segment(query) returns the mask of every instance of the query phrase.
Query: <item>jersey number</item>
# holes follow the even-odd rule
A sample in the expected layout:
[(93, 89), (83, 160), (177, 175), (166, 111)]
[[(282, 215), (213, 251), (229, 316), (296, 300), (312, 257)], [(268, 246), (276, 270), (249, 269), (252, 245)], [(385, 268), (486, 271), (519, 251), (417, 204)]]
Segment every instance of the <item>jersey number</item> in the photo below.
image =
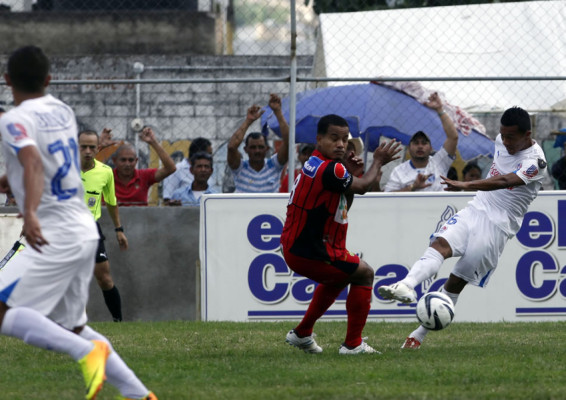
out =
[(62, 181), (68, 174), (73, 165), (73, 161), (78, 170), (78, 147), (76, 141), (72, 138), (68, 140), (68, 145), (64, 145), (62, 140), (58, 140), (48, 145), (48, 151), (52, 154), (60, 151), (63, 155), (63, 165), (60, 166), (51, 181), (51, 189), (53, 194), (56, 195), (58, 200), (64, 200), (70, 198), (76, 194), (78, 189), (77, 188), (65, 189), (62, 188)]
[(298, 174), (294, 182), (294, 184), (292, 190), (290, 194), (288, 205), (289, 205), (293, 202), (293, 198), (295, 193), (295, 191), (300, 181), (302, 174)]

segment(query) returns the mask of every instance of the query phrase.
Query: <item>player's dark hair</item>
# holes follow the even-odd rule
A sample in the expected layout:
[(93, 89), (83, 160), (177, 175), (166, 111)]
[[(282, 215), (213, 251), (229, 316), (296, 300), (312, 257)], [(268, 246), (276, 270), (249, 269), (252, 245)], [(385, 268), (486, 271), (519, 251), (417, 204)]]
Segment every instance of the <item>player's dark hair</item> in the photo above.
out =
[(44, 87), (45, 81), (49, 73), (49, 61), (41, 49), (35, 46), (25, 46), (14, 51), (9, 58), (7, 66), (7, 73), (10, 79), (12, 86), (19, 91), (26, 93), (38, 93), (43, 91)]
[(208, 139), (200, 137), (196, 137), (198, 138), (193, 139), (189, 147), (188, 153), (189, 157), (187, 158), (191, 159), (192, 155), (196, 154), (198, 152), (207, 152), (209, 147), (211, 147), (211, 143)]
[(197, 160), (204, 159), (209, 160), (211, 168), (213, 167), (213, 158), (209, 153), (204, 151), (199, 151), (201, 152), (197, 152), (191, 156), (190, 160), (190, 164), (193, 165)]
[(531, 130), (531, 121), (528, 112), (521, 108), (516, 106), (508, 109), (503, 113), (500, 121), (503, 126), (509, 127), (514, 126), (518, 126), (519, 131), (523, 133)]
[(330, 114), (322, 117), (319, 121), (317, 127), (317, 134), (324, 135), (328, 132), (328, 129), (330, 125), (342, 127), (348, 127), (348, 123), (344, 118), (334, 114)]
[(260, 138), (260, 137), (264, 139), (265, 144), (267, 145), (267, 142), (264, 136), (259, 132), (252, 132), (248, 134), (245, 140), (245, 146), (247, 146), (249, 142), (250, 139), (254, 139), (255, 140)]

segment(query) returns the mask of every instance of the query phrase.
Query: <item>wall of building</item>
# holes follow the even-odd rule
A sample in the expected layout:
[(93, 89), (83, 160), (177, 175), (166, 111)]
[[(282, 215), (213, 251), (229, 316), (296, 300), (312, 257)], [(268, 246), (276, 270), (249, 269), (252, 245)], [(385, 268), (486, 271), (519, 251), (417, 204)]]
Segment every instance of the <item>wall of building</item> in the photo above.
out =
[(185, 11), (154, 11), (150, 12), (136, 11), (107, 12), (99, 11), (79, 12), (63, 12), (54, 11), (46, 12), (0, 13), (0, 53), (9, 53), (15, 48), (32, 43), (41, 47), (50, 55), (68, 55), (111, 54), (117, 55), (128, 54), (177, 54), (181, 52), (189, 54), (216, 54), (216, 18), (214, 14)]

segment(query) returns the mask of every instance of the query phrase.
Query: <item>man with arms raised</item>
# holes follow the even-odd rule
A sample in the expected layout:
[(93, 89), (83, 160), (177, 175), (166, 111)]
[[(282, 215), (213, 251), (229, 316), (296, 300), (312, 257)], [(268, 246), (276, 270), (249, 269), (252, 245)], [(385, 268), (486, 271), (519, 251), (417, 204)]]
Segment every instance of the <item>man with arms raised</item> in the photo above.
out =
[(378, 352), (363, 341), (361, 335), (369, 313), (375, 272), (366, 262), (345, 248), (348, 223), (347, 212), (353, 201), (354, 194), (364, 194), (376, 183), (382, 166), (397, 158), (400, 144), (394, 141), (383, 143), (374, 151), (372, 165), (362, 176), (363, 162), (353, 152), (346, 154), (350, 129), (345, 119), (331, 114), (321, 118), (318, 124), (315, 150), (304, 166), (295, 183), (287, 208), (287, 215), (281, 238), (281, 245), (286, 263), (293, 271), (318, 283), (303, 320), (285, 336), (288, 343), (308, 353), (319, 353), (323, 350), (315, 341), (312, 334), (314, 325), (332, 304), (346, 286), (350, 285), (346, 306), (348, 318), (346, 338), (339, 350), (340, 355)]
[[(445, 259), (455, 256), (459, 258), (442, 289), (456, 305), (460, 293), (468, 283), (485, 288), (495, 268), (505, 245), (519, 230), (528, 207), (536, 197), (544, 179), (546, 164), (545, 156), (541, 148), (531, 137), (531, 123), (529, 114), (517, 106), (505, 111), (501, 118), (500, 134), (496, 138), (493, 162), (488, 175), (485, 179), (464, 182), (442, 178), (447, 191), (470, 190), (478, 191), (468, 205), (443, 225), (440, 230), (433, 234), (434, 239), (423, 255), (413, 266), (405, 278), (395, 284), (378, 287), (379, 294), (386, 299), (394, 299), (404, 303), (412, 303), (416, 301), (414, 287), (433, 276), (437, 273)], [(421, 326), (409, 335), (401, 348), (419, 348), (428, 331)]]
[(176, 171), (176, 167), (173, 160), (170, 156), (158, 142), (153, 131), (150, 127), (144, 127), (139, 138), (155, 150), (163, 165), (159, 168), (136, 169), (136, 165), (138, 161), (136, 150), (130, 143), (126, 143), (120, 146), (113, 157), (113, 161), (115, 166), (114, 171), (116, 197), (120, 206), (148, 206), (148, 194), (149, 190), (152, 185), (161, 181)]
[(440, 175), (447, 175), (448, 171), (456, 156), (458, 137), (458, 132), (452, 120), (444, 110), (442, 101), (437, 93), (432, 93), (425, 105), (437, 112), (441, 121), (446, 137), (443, 147), (432, 156), (433, 149), (429, 137), (422, 131), (416, 132), (411, 138), (408, 149), (411, 158), (394, 168), (384, 188), (385, 192), (426, 191), (443, 191)]
[(261, 117), (263, 112), (258, 105), (251, 106), (247, 111), (246, 119), (238, 129), (233, 134), (228, 144), (227, 163), (233, 174), (236, 192), (245, 192), (262, 193), (278, 192), (280, 184), (280, 176), (283, 168), (288, 159), (288, 152), (289, 128), (281, 109), (281, 98), (275, 94), (271, 94), (269, 104), (279, 123), (283, 141), (277, 153), (268, 158), (266, 156), (269, 149), (265, 138), (260, 132), (252, 132), (246, 137), (244, 150), (247, 154), (249, 159), (245, 161), (238, 149), (244, 138), (245, 133), (254, 121)]

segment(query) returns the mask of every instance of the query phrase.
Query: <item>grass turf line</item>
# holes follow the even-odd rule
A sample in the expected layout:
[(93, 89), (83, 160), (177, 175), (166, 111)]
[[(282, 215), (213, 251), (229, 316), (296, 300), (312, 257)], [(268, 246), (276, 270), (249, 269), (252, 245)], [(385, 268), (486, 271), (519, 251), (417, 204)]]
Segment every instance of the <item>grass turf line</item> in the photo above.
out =
[[(315, 327), (318, 343), (325, 349), (321, 355), (306, 354), (284, 343), (285, 333), (296, 325), (293, 321), (276, 323), (188, 322), (162, 322), (92, 323), (94, 328), (110, 338), (118, 352), (148, 387), (164, 400), (205, 399), (439, 399), (562, 399), (566, 391), (563, 337), (565, 322), (531, 323), (455, 323), (446, 330), (429, 334), (421, 349), (400, 351), (399, 346), (416, 325), (411, 323), (368, 323), (364, 331), (368, 344), (381, 351), (383, 355), (338, 356), (338, 349), (345, 335), (346, 322), (319, 322)], [(0, 377), (0, 399), (80, 399), (85, 395), (79, 366), (67, 356), (37, 349), (13, 338), (0, 337), (0, 362), (4, 367)], [(98, 400), (114, 399), (119, 393), (107, 383), (99, 395)]]

